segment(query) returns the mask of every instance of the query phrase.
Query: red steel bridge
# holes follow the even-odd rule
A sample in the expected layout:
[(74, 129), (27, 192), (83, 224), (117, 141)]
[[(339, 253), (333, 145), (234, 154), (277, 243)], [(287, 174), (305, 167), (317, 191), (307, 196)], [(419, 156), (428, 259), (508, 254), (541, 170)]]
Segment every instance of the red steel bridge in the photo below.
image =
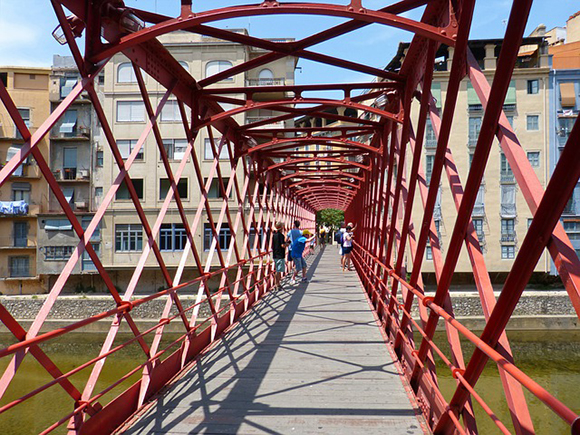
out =
[[(544, 191), (502, 109), (532, 1), (513, 0), (494, 80), (489, 84), (466, 45), (474, 17), (474, 0), (401, 0), (372, 11), (361, 1), (316, 3), (267, 0), (257, 4), (243, 4), (193, 13), (191, 0), (181, 0), (181, 12), (177, 18), (131, 7), (118, 0), (50, 0), (82, 79), (34, 133), (29, 130), (5, 87), (0, 83), (0, 97), (25, 142), (20, 151), (0, 170), (0, 185), (5, 183), (27, 156), (32, 155), (80, 241), (32, 324), (27, 330), (0, 304), (0, 319), (17, 341), (0, 351), (0, 357), (10, 360), (0, 380), (0, 397), (11, 387), (24, 359), (36, 359), (53, 380), (0, 407), (0, 415), (25, 406), (46, 389), (64, 389), (71, 403), (44, 433), (65, 428), (70, 433), (108, 433), (116, 429), (213, 344), (234, 328), (240, 317), (255, 309), (273, 287), (273, 271), (267, 239), (251, 238), (250, 229), (270, 229), (277, 220), (289, 227), (294, 219), (302, 219), (303, 227), (314, 231), (316, 211), (330, 207), (344, 210), (347, 221), (358, 222), (353, 256), (357, 274), (392, 350), (432, 433), (478, 433), (473, 404), (477, 402), (501, 432), (510, 433), (478, 392), (477, 383), (487, 362), (492, 361), (497, 367), (515, 434), (535, 433), (524, 390), (564, 421), (575, 435), (580, 433), (579, 415), (523, 372), (513, 360), (505, 328), (543, 250), (549, 251), (575, 310), (580, 317), (580, 262), (558, 220), (580, 176), (580, 125), (575, 125), (549, 183)], [(87, 228), (83, 228), (37, 146), (83, 91), (89, 95), (119, 173)], [(534, 217), (499, 296), (496, 300), (471, 215), (493, 141), (497, 139)], [(89, 241), (121, 184), (125, 182), (147, 240), (127, 288), (118, 289)], [(122, 53), (132, 61), (146, 111), (147, 122), (131, 155), (124, 161), (94, 86), (95, 79), (115, 53)], [(290, 55), (378, 77), (371, 83), (332, 83), (267, 87), (287, 97), (272, 101), (260, 98), (263, 87), (215, 88), (212, 84)], [(373, 24), (396, 27), (413, 33), (412, 41), (399, 72), (390, 72), (359, 63), (315, 52), (310, 47)], [(156, 38), (177, 29), (259, 48), (265, 53), (202, 80), (189, 74)], [(94, 263), (117, 307), (48, 332), (40, 332), (74, 267), (86, 251)], [(342, 18), (342, 23), (293, 42), (262, 39), (214, 27), (217, 21), (232, 18), (289, 14)], [(460, 83), (467, 77), (486, 109), (467, 181), (461, 182), (448, 145)], [(155, 138), (171, 187), (154, 223), (147, 220), (130, 175), (132, 164), (148, 135)], [(42, 345), (103, 319), (112, 321), (98, 356), (71, 370), (58, 366)], [(449, 288), (462, 248), (467, 251), (487, 323), (479, 336), (456, 320)], [(177, 273), (169, 273), (156, 239), (169, 207), (175, 207), (187, 232), (188, 243)], [(170, 165), (158, 124), (160, 112), (169, 97), (177, 100), (188, 148), (177, 169)], [(442, 257), (433, 218), (437, 189), (445, 174), (458, 211), (446, 255)], [(110, 356), (135, 342), (142, 349), (133, 369), (100, 391), (95, 389)], [(430, 91), (436, 52), (441, 44), (454, 48), (445, 102), (440, 114)], [(194, 215), (186, 213), (176, 185), (186, 165), (193, 165), (201, 198)], [(143, 297), (134, 294), (148, 257), (154, 256), (166, 282), (166, 290)], [(205, 181), (193, 142), (204, 129), (223, 138), (213, 146), (214, 159), (209, 178)], [(420, 165), (427, 116), (438, 138), (431, 180), (428, 186)], [(166, 301), (155, 327), (139, 329), (131, 311), (156, 299)], [(305, 115), (344, 122), (341, 127), (271, 127), (267, 125)], [(427, 245), (431, 247), (437, 283), (435, 296), (425, 297), (421, 271)], [(434, 358), (443, 360), (457, 385), (447, 401), (440, 392)], [(239, 125), (232, 116), (263, 107), (283, 114), (267, 120)], [(204, 229), (200, 217), (206, 212), (214, 242), (205, 260), (194, 236)], [(166, 94), (155, 108), (144, 82), (143, 71), (160, 84)], [(206, 195), (213, 178), (227, 199), (212, 209)], [(228, 250), (216, 243), (220, 229), (226, 222), (234, 235)], [(178, 324), (183, 332), (177, 340), (161, 345), (167, 324)], [(443, 320), (449, 351), (443, 351), (432, 338)], [(192, 287), (199, 291), (195, 305), (185, 305), (179, 296)], [(355, 119), (331, 113), (328, 108), (354, 108), (361, 116)], [(121, 323), (129, 325), (132, 339), (119, 344), (116, 339)], [(199, 305), (206, 303), (212, 312), (204, 322), (198, 321)], [(342, 94), (336, 99), (305, 96), (331, 90)], [(184, 268), (198, 271), (198, 277), (188, 282), (181, 279)], [(406, 12), (423, 7), (421, 21), (405, 18)], [(91, 373), (82, 385), (72, 378), (83, 369)], [(209, 293), (208, 279), (219, 279), (218, 293)], [(464, 356), (461, 339), (470, 341), (475, 349)], [(423, 213), (412, 215), (412, 203), (420, 199)], [(418, 301), (420, 316), (412, 317), (411, 306)], [(123, 382), (136, 374), (139, 379), (127, 388)], [(412, 123), (411, 108), (418, 106), (418, 119)], [(219, 154), (227, 152), (230, 163), (219, 162)], [(311, 144), (322, 144), (321, 151), (305, 150)], [(117, 398), (103, 401), (109, 391)], [(224, 111), (220, 103), (228, 103), (232, 109)]]

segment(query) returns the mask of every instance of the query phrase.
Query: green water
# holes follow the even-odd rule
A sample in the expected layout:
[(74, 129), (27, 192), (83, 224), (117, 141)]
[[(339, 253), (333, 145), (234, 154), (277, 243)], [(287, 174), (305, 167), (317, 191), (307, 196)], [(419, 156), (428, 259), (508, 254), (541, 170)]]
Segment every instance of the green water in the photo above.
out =
[[(580, 395), (577, 388), (580, 383), (580, 332), (543, 333), (510, 333), (510, 340), (517, 364), (531, 377), (575, 411), (580, 412)], [(58, 386), (54, 386), (30, 400), (0, 415), (0, 434), (35, 434), (57, 421), (73, 409), (72, 399)], [(41, 346), (62, 371), (68, 371), (98, 355), (103, 336), (92, 334), (75, 334)], [(28, 354), (5, 397), (0, 402), (0, 407), (51, 380), (46, 371)], [(495, 365), (489, 363), (475, 388), (510, 430), (513, 430)], [(145, 357), (139, 346), (135, 344), (108, 359), (94, 392), (99, 392), (143, 361)], [(526, 391), (527, 398), (537, 434), (569, 434), (568, 427), (546, 407)], [(440, 383), (444, 397), (449, 400), (453, 392), (455, 382), (439, 360), (438, 369)], [(494, 434), (500, 432), (474, 401), (480, 434)], [(138, 379), (138, 373), (106, 395), (100, 402), (105, 404)], [(71, 381), (81, 390), (90, 373), (91, 367), (72, 377)], [(13, 342), (9, 336), (0, 335), (0, 349)], [(162, 348), (177, 337), (173, 335), (163, 339)], [(10, 359), (4, 358), (0, 363), (0, 370), (4, 371)], [(472, 348), (464, 343), (465, 356), (471, 354)], [(54, 433), (65, 433), (65, 424)], [(437, 339), (445, 350), (443, 336)], [(126, 335), (116, 341), (126, 340)]]

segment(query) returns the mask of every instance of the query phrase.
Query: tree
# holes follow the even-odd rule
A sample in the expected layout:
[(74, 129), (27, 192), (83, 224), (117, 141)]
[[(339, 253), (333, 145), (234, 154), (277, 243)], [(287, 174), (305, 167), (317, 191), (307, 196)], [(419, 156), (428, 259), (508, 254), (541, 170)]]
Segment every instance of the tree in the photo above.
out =
[(344, 222), (344, 212), (340, 210), (336, 209), (328, 208), (330, 209), (324, 209), (317, 212), (317, 221), (319, 225), (325, 225), (335, 230), (339, 229), (342, 222)]

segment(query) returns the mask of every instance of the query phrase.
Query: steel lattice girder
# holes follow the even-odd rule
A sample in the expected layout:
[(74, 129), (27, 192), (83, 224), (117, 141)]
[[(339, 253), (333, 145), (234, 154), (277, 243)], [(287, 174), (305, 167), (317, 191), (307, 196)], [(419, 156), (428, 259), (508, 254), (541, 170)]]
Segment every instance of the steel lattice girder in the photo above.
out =
[[(516, 433), (534, 433), (522, 388), (530, 390), (578, 433), (577, 415), (516, 368), (504, 329), (543, 249), (548, 247), (575, 308), (580, 316), (580, 263), (558, 219), (580, 175), (580, 151), (572, 145), (580, 139), (580, 127), (577, 122), (545, 194), (501, 109), (532, 1), (514, 0), (495, 79), (490, 88), (467, 47), (475, 0), (449, 1), (404, 0), (376, 11), (364, 8), (360, 0), (345, 5), (279, 2), (268, 0), (258, 5), (233, 6), (199, 13), (191, 12), (191, 2), (183, 1), (180, 17), (169, 17), (104, 0), (98, 4), (75, 0), (51, 0), (83, 79), (32, 135), (5, 88), (0, 83), (0, 97), (26, 144), (0, 171), (1, 186), (30, 153), (35, 157), (42, 173), (80, 240), (31, 327), (26, 331), (0, 304), (0, 318), (19, 342), (0, 351), (0, 357), (14, 356), (0, 380), (0, 396), (5, 393), (28, 351), (55, 379), (24, 396), (25, 400), (58, 383), (72, 399), (75, 410), (48, 429), (67, 423), (72, 432), (94, 433), (113, 430), (219, 336), (273, 286), (268, 237), (254, 237), (280, 220), (288, 227), (298, 217), (314, 232), (316, 210), (331, 207), (346, 210), (346, 220), (359, 222), (354, 257), (357, 271), (405, 367), (407, 375), (435, 433), (477, 432), (471, 399), (477, 400), (491, 417), (495, 414), (473, 389), (488, 358), (497, 363)], [(37, 146), (82, 92), (88, 91), (119, 172), (88, 227), (84, 230)], [(497, 136), (534, 218), (497, 304), (471, 218), (471, 214), (493, 137)], [(124, 182), (148, 240), (126, 289), (119, 294), (89, 240)], [(110, 125), (92, 83), (114, 53), (124, 53), (133, 63), (148, 121), (129, 158), (123, 160)], [(377, 76), (381, 82), (267, 87), (267, 91), (293, 94), (290, 98), (255, 102), (253, 97), (266, 90), (259, 87), (209, 88), (210, 84), (288, 56), (294, 56)], [(374, 23), (397, 27), (416, 33), (400, 71), (396, 73), (311, 51), (307, 48)], [(267, 53), (197, 82), (155, 38), (177, 29), (265, 49)], [(39, 332), (84, 250), (93, 261), (117, 307), (55, 331)], [(301, 14), (339, 17), (349, 20), (299, 41), (283, 44), (211, 27), (211, 23), (226, 18), (283, 14)], [(467, 184), (462, 187), (448, 144), (459, 86), (466, 72), (486, 111)], [(37, 345), (105, 318), (114, 320), (98, 357), (64, 374)], [(148, 135), (153, 134), (171, 187), (153, 225), (149, 224), (129, 172)], [(454, 319), (449, 285), (463, 243), (469, 255), (487, 324), (481, 339)], [(157, 119), (170, 96), (176, 97), (188, 147), (176, 171), (170, 165)], [(173, 200), (187, 236), (187, 244), (175, 274), (171, 274), (155, 239)], [(445, 169), (458, 213), (446, 259), (442, 257), (433, 216), (439, 182)], [(140, 344), (145, 362), (97, 395), (93, 390), (108, 356), (136, 341)], [(443, 115), (440, 119), (430, 92), (435, 53), (441, 43), (455, 48)], [(151, 250), (168, 287), (155, 295), (137, 299), (133, 297)], [(193, 165), (201, 197), (193, 217), (186, 213), (177, 186), (187, 164)], [(157, 326), (141, 332), (129, 313), (133, 308), (161, 297), (167, 298)], [(427, 116), (439, 140), (429, 187), (420, 162)], [(457, 382), (457, 391), (448, 404), (438, 390), (433, 353), (445, 360)], [(431, 249), (438, 286), (435, 297), (424, 297), (421, 271), (427, 243)], [(205, 179), (193, 144), (201, 129), (207, 129), (213, 157), (209, 175)], [(349, 124), (341, 127), (266, 127), (272, 123), (292, 120), (297, 116), (320, 117)], [(266, 120), (239, 126), (232, 116), (263, 107), (283, 113)], [(193, 236), (204, 230), (200, 220), (205, 212), (213, 240), (204, 264)], [(142, 378), (107, 405), (99, 403), (103, 394), (139, 370)], [(159, 350), (165, 324), (177, 319), (185, 334), (170, 347)], [(432, 340), (439, 316), (444, 317), (452, 358), (445, 356)], [(157, 108), (152, 106), (141, 70), (167, 89)], [(119, 21), (131, 13), (150, 25), (134, 32), (122, 32)], [(304, 91), (343, 90), (343, 99), (302, 98)], [(418, 187), (424, 212), (416, 235), (412, 214), (412, 203)], [(121, 320), (128, 323), (135, 338), (113, 349)], [(378, 120), (342, 116), (325, 110), (339, 107), (355, 109), (362, 114), (375, 115)], [(79, 390), (68, 377), (93, 364), (91, 377)], [(180, 290), (198, 285), (197, 304), (185, 307), (180, 298)], [(209, 327), (202, 331), (196, 323), (202, 301), (210, 306)], [(461, 348), (460, 334), (478, 347), (466, 364)], [(225, 224), (234, 233), (227, 251), (216, 242)], [(214, 180), (223, 197), (218, 211), (207, 198)], [(405, 18), (400, 14), (427, 5), (420, 22)], [(85, 45), (83, 54), (75, 41), (78, 22), (83, 22)], [(201, 276), (191, 281), (181, 282), (185, 267), (194, 267)], [(420, 105), (418, 126), (413, 128), (410, 113), (416, 97)], [(221, 280), (216, 298), (211, 295), (206, 282), (214, 276)], [(409, 312), (415, 297), (421, 300), (419, 322)], [(403, 261), (407, 251), (413, 264), (409, 281)], [(413, 341), (409, 328), (421, 332), (421, 344)], [(18, 399), (0, 408), (0, 414), (21, 403)], [(229, 168), (219, 163), (223, 150), (228, 156)], [(142, 337), (151, 332), (156, 336), (149, 346)], [(219, 103), (231, 103), (235, 108), (224, 112)], [(381, 96), (387, 103), (379, 108), (374, 102)], [(219, 132), (223, 139), (214, 144), (214, 132)], [(213, 257), (220, 263), (216, 271), (211, 268)], [(350, 95), (359, 89), (368, 89), (367, 94)], [(66, 18), (64, 8), (72, 12), (76, 18)], [(306, 151), (304, 147), (314, 145), (322, 149)], [(186, 263), (191, 252), (194, 265)], [(360, 137), (373, 137), (366, 144)], [(499, 341), (503, 352), (494, 350)], [(245, 98), (223, 96), (244, 94)], [(173, 306), (179, 314), (170, 316)], [(503, 423), (493, 420), (505, 432)]]

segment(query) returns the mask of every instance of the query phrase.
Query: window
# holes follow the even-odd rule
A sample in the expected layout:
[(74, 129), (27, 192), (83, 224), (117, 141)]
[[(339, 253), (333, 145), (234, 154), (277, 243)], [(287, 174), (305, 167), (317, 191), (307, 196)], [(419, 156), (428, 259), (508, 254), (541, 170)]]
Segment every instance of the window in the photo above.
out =
[(472, 213), (472, 216), (476, 216), (481, 217), (485, 215), (485, 203), (484, 205), (485, 191), (483, 183), (479, 188), (478, 192)]
[(529, 229), (533, 221), (533, 218), (528, 218), (527, 221), (527, 229)]
[[(181, 178), (177, 185), (177, 190), (181, 199), (188, 199), (188, 178)], [(159, 200), (164, 200), (166, 197), (170, 189), (170, 183), (169, 179), (160, 179), (159, 196)]]
[(533, 79), (535, 80), (528, 80), (527, 83), (527, 94), (538, 94), (539, 90), (539, 80), (537, 79)]
[(434, 159), (435, 155), (426, 155), (426, 182), (428, 186), (430, 183), (432, 173), (433, 169)]
[(68, 260), (74, 251), (75, 246), (47, 246), (44, 248), (45, 260), (51, 261), (64, 261)]
[(77, 110), (73, 110), (69, 109), (64, 113), (63, 120), (58, 131), (66, 136), (76, 136), (77, 116)]
[(425, 147), (428, 148), (436, 148), (437, 144), (437, 138), (436, 138), (434, 130), (432, 126), (431, 120), (428, 116), (426, 120), (425, 139)]
[(501, 258), (504, 259), (514, 259), (515, 257), (515, 246), (513, 245), (502, 245), (501, 248)]
[(430, 246), (427, 246), (426, 249), (426, 259), (428, 260), (432, 260), (433, 258), (432, 254), (432, 250)]
[[(88, 254), (86, 250), (84, 250), (82, 256), (82, 270), (85, 271), (96, 271), (97, 269), (92, 260)], [(97, 256), (100, 258), (100, 243), (96, 243), (91, 241), (91, 245)]]
[[(130, 140), (118, 140), (117, 145), (123, 159), (126, 160), (137, 145), (138, 140), (132, 139)], [(143, 161), (144, 153), (144, 147), (142, 146), (136, 156), (135, 160)]]
[(161, 114), (161, 122), (170, 122), (181, 121), (181, 116), (178, 103), (174, 99), (166, 102), (162, 109)]
[(527, 125), (526, 129), (529, 131), (535, 131), (539, 130), (539, 115), (527, 115)]
[[(77, 165), (77, 147), (67, 147), (63, 149), (63, 169), (65, 169), (65, 174), (67, 169), (74, 169), (76, 173)], [(72, 177), (73, 179), (77, 177)], [(67, 179), (66, 177), (65, 175), (65, 179)]]
[[(27, 127), (31, 127), (30, 118), (30, 109), (23, 108), (19, 108), (18, 111), (24, 123)], [(19, 130), (18, 130), (15, 125), (15, 132), (14, 136), (17, 138), (22, 139), (22, 135), (21, 135)]]
[(185, 70), (189, 72), (189, 64), (188, 66), (187, 62), (183, 61), (178, 61), (178, 62)]
[(512, 218), (508, 219), (501, 219), (501, 242), (515, 242), (515, 219)]
[(104, 161), (104, 152), (102, 151), (97, 151), (96, 154), (96, 166), (99, 167), (103, 167)]
[(504, 218), (516, 218), (516, 186), (513, 184), (504, 184), (500, 186), (501, 188), (501, 196), (500, 215)]
[[(208, 198), (211, 199), (224, 198), (224, 195), (223, 195), (219, 185), (219, 178), (213, 178), (209, 189), (207, 193)], [(222, 177), (223, 185), (226, 190), (229, 182), (229, 177)], [(208, 184), (207, 183), (207, 178), (204, 178), (204, 185)], [(230, 192), (230, 198), (232, 193)]]
[(469, 129), (468, 146), (476, 146), (477, 142), (481, 128), (482, 118), (480, 117), (469, 117)]
[[(256, 241), (256, 232), (257, 234), (256, 228), (252, 226), (250, 229), (249, 234), (248, 242), (251, 249), (254, 249), (254, 244)], [(257, 242), (256, 249), (260, 249), (262, 245), (263, 237), (263, 230), (261, 227), (258, 233), (259, 233), (258, 241)]]
[[(209, 138), (204, 138), (204, 160), (214, 160), (214, 155)], [(221, 149), (219, 156), (219, 160), (229, 160), (228, 144), (224, 143)], [(220, 143), (221, 142), (221, 138), (214, 138), (214, 145), (217, 152)]]
[(117, 83), (137, 83), (137, 79), (135, 73), (132, 63), (126, 62), (127, 63), (122, 63), (118, 66), (117, 73)]
[(98, 197), (102, 197), (103, 195), (103, 187), (95, 187), (95, 196)]
[(117, 101), (117, 122), (145, 122), (145, 109), (143, 101)]
[(129, 252), (142, 251), (142, 226), (139, 224), (119, 224), (115, 226), (115, 250), (118, 252)]
[(514, 116), (512, 115), (507, 115), (506, 118), (507, 118), (509, 123), (513, 130), (514, 126), (513, 122), (514, 120)]
[[(127, 185), (124, 179), (117, 191), (115, 196), (116, 200), (127, 200), (131, 199), (130, 193)], [(144, 184), (143, 179), (132, 179), (131, 180), (136, 192), (139, 199), (143, 199), (144, 188)]]
[(574, 221), (564, 221), (563, 223), (563, 227), (566, 232), (571, 240), (580, 240), (580, 222)]
[(534, 151), (532, 152), (527, 152), (527, 157), (532, 167), (540, 167), (540, 152), (538, 151)]
[[(218, 73), (226, 70), (232, 67), (232, 63), (230, 61), (218, 60), (214, 60), (216, 61), (211, 61), (206, 64), (205, 77), (210, 77)], [(226, 81), (233, 81), (233, 77), (229, 77), (222, 80)]]
[[(81, 225), (84, 231), (85, 230), (86, 230), (90, 224), (94, 216), (82, 216), (81, 221)], [(100, 223), (99, 223), (91, 236), (91, 241), (97, 239), (95, 240), (100, 240)]]
[(188, 143), (186, 139), (164, 139), (163, 144), (167, 154), (169, 160), (181, 160), (184, 158)]
[(264, 68), (259, 73), (259, 85), (263, 85), (270, 86), (279, 84), (275, 82), (273, 73), (270, 69)]
[(483, 219), (481, 218), (477, 218), (472, 220), (475, 231), (480, 242), (480, 243), (483, 241), (484, 237), (483, 223)]
[[(218, 235), (218, 245), (220, 250), (224, 251), (229, 249), (229, 245), (231, 240), (231, 234), (230, 229), (228, 224), (224, 223), (221, 226), (220, 231)], [(209, 223), (204, 223), (204, 250), (209, 251), (211, 244), (213, 240), (213, 234)]]
[(28, 244), (28, 222), (19, 222), (17, 221), (13, 223), (13, 227), (14, 247), (26, 247)]
[(12, 184), (12, 201), (24, 201), (29, 204), (30, 202), (30, 195), (31, 187), (30, 183), (16, 182)]
[(29, 256), (19, 256), (17, 257), (9, 257), (9, 273), (10, 277), (26, 277), (30, 276), (29, 265)]
[(165, 251), (184, 251), (187, 241), (187, 237), (185, 229), (183, 224), (162, 224), (160, 230), (159, 242), (159, 246), (160, 250)]
[(514, 176), (506, 156), (504, 155), (506, 154), (501, 153), (500, 158), (500, 182), (505, 183), (511, 183), (515, 181)]

